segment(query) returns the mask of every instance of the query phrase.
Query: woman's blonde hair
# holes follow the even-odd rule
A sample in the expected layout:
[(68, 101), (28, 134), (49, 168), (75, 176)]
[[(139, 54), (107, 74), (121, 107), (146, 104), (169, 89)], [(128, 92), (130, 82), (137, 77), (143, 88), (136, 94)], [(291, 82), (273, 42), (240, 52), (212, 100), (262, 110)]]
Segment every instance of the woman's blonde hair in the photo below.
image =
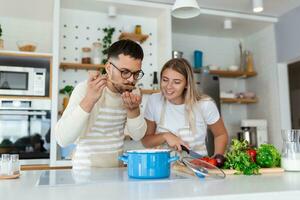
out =
[(165, 63), (162, 69), (160, 74), (160, 78), (162, 79), (162, 75), (165, 70), (167, 69), (171, 69), (181, 74), (185, 77), (186, 81), (186, 87), (182, 94), (184, 99), (184, 103), (186, 106), (185, 110), (186, 109), (189, 121), (189, 123), (193, 133), (195, 133), (196, 132), (195, 115), (193, 107), (194, 107), (197, 102), (206, 96), (201, 94), (199, 90), (197, 89), (195, 80), (194, 79), (193, 70), (191, 66), (187, 60), (183, 58), (174, 58)]

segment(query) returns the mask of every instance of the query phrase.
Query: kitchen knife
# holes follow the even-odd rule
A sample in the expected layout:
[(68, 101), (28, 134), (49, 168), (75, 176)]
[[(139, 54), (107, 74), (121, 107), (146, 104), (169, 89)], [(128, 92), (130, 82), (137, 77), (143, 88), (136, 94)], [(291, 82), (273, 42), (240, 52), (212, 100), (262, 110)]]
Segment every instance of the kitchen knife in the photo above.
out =
[(181, 145), (182, 150), (186, 152), (192, 157), (197, 159), (200, 158), (204, 157), (204, 156), (190, 149), (189, 149), (183, 145)]

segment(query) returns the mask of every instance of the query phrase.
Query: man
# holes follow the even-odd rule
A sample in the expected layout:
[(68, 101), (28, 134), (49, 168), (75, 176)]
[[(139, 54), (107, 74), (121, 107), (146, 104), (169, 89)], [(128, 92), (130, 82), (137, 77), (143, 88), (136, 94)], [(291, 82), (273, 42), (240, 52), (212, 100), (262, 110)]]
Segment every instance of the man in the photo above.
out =
[(133, 89), (138, 80), (142, 78), (144, 74), (141, 68), (143, 57), (143, 49), (136, 43), (129, 40), (121, 40), (111, 45), (108, 51), (108, 61), (105, 66), (107, 75), (102, 75), (98, 72), (90, 73), (87, 81), (78, 84), (71, 95), (69, 103), (62, 116), (55, 128), (55, 135), (59, 145), (64, 146), (75, 142), (77, 143), (75, 151), (73, 155), (73, 169), (86, 169), (92, 167), (119, 167), (118, 156), (123, 153), (125, 123), (127, 127), (130, 136), (135, 140), (139, 140), (144, 136), (146, 129), (146, 123), (140, 111), (141, 96), (134, 94)]

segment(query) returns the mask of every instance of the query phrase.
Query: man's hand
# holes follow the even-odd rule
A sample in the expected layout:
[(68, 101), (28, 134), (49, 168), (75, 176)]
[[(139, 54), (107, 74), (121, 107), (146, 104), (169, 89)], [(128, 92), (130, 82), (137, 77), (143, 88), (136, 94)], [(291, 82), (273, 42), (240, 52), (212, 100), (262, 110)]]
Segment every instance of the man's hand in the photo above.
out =
[(89, 78), (87, 84), (87, 90), (86, 94), (84, 98), (81, 102), (80, 105), (84, 111), (85, 110), (86, 112), (90, 112), (97, 101), (98, 101), (102, 94), (103, 89), (106, 87), (107, 83), (107, 76), (105, 75), (101, 75), (100, 72), (96, 71), (98, 72), (90, 72), (89, 74)]
[(128, 117), (130, 118), (134, 118), (138, 116), (139, 116), (140, 112), (139, 105), (141, 104), (142, 98), (140, 95), (137, 95), (130, 92), (125, 92), (121, 95), (122, 97), (124, 106), (127, 111)]

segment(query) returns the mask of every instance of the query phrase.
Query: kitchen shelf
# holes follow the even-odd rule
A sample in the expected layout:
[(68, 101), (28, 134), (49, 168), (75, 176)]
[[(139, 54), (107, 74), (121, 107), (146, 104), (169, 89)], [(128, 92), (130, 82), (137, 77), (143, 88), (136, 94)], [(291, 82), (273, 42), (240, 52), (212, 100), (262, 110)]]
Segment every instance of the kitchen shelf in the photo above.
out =
[(134, 41), (138, 41), (138, 42), (142, 43), (150, 36), (142, 34), (138, 34), (132, 33), (124, 32), (119, 36), (119, 40), (124, 39), (129, 39)]
[(215, 75), (217, 75), (221, 77), (230, 78), (240, 78), (238, 77), (247, 78), (252, 77), (257, 75), (257, 73), (255, 72), (251, 72), (237, 71), (233, 71), (217, 70), (210, 70), (209, 73)]
[(257, 103), (258, 99), (256, 98), (252, 99), (240, 98), (221, 98), (221, 103), (233, 103), (246, 104), (250, 104)]
[(0, 50), (0, 56), (11, 56), (26, 57), (30, 57), (47, 58), (52, 58), (52, 54), (50, 53), (33, 52), (17, 51)]
[(158, 93), (161, 91), (159, 90), (145, 89), (141, 89), (141, 93), (144, 94), (149, 94)]
[(98, 70), (102, 68), (105, 68), (105, 65), (101, 64), (89, 64), (73, 63), (61, 63), (60, 66), (60, 68), (65, 69), (63, 70), (70, 69), (75, 69), (75, 70), (79, 69), (94, 70)]
[(6, 96), (0, 95), (0, 99), (13, 99), (17, 100), (22, 99), (20, 100), (30, 99), (28, 100), (35, 99), (47, 99), (51, 100), (51, 97), (47, 96)]

